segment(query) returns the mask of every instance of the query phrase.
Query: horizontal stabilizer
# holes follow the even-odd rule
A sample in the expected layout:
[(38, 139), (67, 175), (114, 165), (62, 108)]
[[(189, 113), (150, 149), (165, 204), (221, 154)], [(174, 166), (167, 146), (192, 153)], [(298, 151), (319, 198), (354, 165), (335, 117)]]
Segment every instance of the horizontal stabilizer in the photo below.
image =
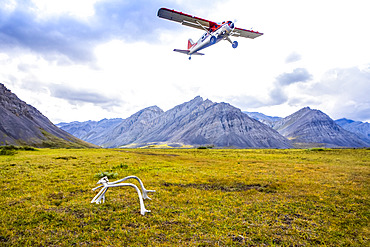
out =
[(189, 55), (187, 54), (191, 51), (190, 50), (186, 50), (174, 49), (175, 52), (184, 53), (182, 54), (186, 54)]
[(190, 50), (184, 50), (178, 49), (174, 49), (175, 52), (184, 53), (182, 54), (190, 55), (205, 55), (202, 53), (197, 52), (190, 54), (189, 54)]

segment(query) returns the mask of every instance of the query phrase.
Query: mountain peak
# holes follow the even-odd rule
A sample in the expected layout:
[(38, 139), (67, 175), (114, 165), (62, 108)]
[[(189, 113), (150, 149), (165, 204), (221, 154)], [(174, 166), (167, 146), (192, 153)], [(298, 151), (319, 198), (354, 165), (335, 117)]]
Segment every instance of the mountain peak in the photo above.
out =
[(155, 105), (153, 106), (151, 106), (144, 109), (148, 110), (153, 111), (163, 112), (163, 110), (162, 109)]
[(296, 115), (305, 114), (317, 111), (319, 110), (311, 109), (311, 108), (307, 106), (308, 107), (305, 107), (290, 115)]
[(197, 96), (191, 101), (195, 100), (196, 101), (203, 101), (203, 98), (202, 97), (198, 95), (199, 96)]
[(2, 91), (6, 91), (4, 90), (9, 91), (11, 90), (7, 89), (3, 83), (0, 83), (0, 90)]
[(313, 145), (322, 145), (332, 147), (340, 146), (341, 147), (362, 147), (367, 145), (364, 142), (351, 133), (346, 131), (337, 124), (326, 114), (318, 110), (313, 110), (308, 107), (306, 107), (273, 124), (273, 128), (286, 137), (290, 139), (295, 143), (310, 143)]
[(350, 119), (344, 118), (340, 118), (342, 119), (337, 119), (336, 122), (339, 123), (344, 123), (339, 125), (354, 123), (355, 121)]
[(162, 114), (164, 111), (160, 108), (157, 106), (152, 106), (145, 108), (141, 110), (134, 114), (134, 115), (149, 114)]

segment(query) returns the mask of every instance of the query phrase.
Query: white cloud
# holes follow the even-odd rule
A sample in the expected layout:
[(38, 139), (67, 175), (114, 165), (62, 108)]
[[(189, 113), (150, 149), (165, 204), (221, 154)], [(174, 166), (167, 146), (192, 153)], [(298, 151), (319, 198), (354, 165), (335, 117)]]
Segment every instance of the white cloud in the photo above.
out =
[(295, 52), (291, 52), (293, 53), (289, 54), (285, 60), (286, 63), (291, 63), (296, 62), (301, 60), (301, 55)]
[(362, 70), (356, 66), (351, 68), (340, 68), (329, 70), (318, 83), (313, 84), (308, 92), (311, 96), (320, 98), (320, 102), (319, 107), (323, 108), (323, 110), (329, 112), (333, 118), (343, 118), (343, 112), (346, 113), (345, 117), (349, 118), (358, 119), (366, 121), (370, 121), (370, 100), (369, 96), (370, 88), (370, 70)]
[(79, 1), (71, 0), (62, 0), (64, 1), (56, 0), (31, 0), (34, 5), (33, 9), (38, 18), (43, 19), (54, 18), (58, 16), (66, 15), (77, 18), (81, 20), (88, 21), (90, 17), (95, 16), (95, 10), (94, 5), (98, 2), (104, 1), (102, 0), (77, 0)]
[[(367, 69), (358, 69), (361, 65), (369, 63), (370, 51), (368, 47), (370, 39), (366, 32), (370, 18), (367, 12), (366, 1), (295, 1), (291, 0), (275, 1), (181, 1), (177, 0), (159, 1), (122, 1), (114, 0), (68, 1), (57, 7), (49, 1), (37, 0), (21, 2), (7, 1), (0, 9), (0, 66), (0, 80), (20, 97), (40, 110), (54, 122), (92, 119), (97, 120), (107, 117), (126, 117), (147, 106), (156, 105), (165, 110), (199, 95), (217, 102), (226, 101), (245, 110), (260, 111), (267, 114), (285, 116), (305, 106), (319, 109), (334, 117), (350, 117), (356, 120), (368, 119), (369, 102), (363, 92), (369, 92), (369, 79)], [(216, 21), (239, 19), (236, 26), (261, 31), (264, 35), (256, 39), (238, 39), (239, 47), (233, 50), (228, 42), (222, 42), (213, 47), (204, 50), (205, 56), (195, 57), (190, 62), (185, 55), (174, 53), (173, 48), (185, 48), (189, 37), (195, 40), (202, 35), (202, 31), (189, 28), (157, 17), (157, 10), (161, 7), (167, 7)], [(335, 77), (333, 68), (341, 68), (336, 70), (339, 76)]]

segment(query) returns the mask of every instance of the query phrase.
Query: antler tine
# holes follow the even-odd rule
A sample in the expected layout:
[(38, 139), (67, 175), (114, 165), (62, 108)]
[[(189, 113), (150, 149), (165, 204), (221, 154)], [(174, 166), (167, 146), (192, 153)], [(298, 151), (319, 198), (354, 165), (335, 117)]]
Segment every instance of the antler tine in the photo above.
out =
[[(93, 191), (99, 188), (102, 188), (94, 198), (92, 199), (91, 203), (95, 203), (99, 204), (105, 202), (105, 194), (110, 187), (114, 187), (129, 186), (135, 188), (138, 194), (140, 203), (140, 213), (144, 216), (146, 212), (150, 212), (151, 211), (146, 209), (144, 204), (143, 199), (150, 199), (147, 195), (148, 192), (155, 192), (155, 190), (146, 190), (141, 180), (136, 176), (129, 176), (114, 182), (109, 182), (107, 175), (98, 181), (97, 184), (103, 184), (93, 189)], [(142, 189), (142, 195), (140, 190), (136, 185), (129, 183), (118, 183), (124, 181), (132, 178), (138, 180)]]
[(140, 178), (139, 178), (136, 176), (130, 176), (126, 177), (122, 179), (109, 183), (110, 184), (117, 184), (117, 183), (125, 181), (129, 179), (136, 179), (139, 183), (141, 187), (142, 191), (142, 195), (143, 199), (148, 199), (152, 200), (151, 199), (147, 194), (149, 192), (155, 192), (155, 190), (149, 190), (145, 189), (144, 185)]

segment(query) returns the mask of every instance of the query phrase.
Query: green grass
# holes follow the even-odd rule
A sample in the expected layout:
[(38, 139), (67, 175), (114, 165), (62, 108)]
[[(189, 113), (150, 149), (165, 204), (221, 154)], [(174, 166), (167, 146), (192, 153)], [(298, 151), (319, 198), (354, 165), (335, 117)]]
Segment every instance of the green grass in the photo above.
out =
[[(40, 149), (36, 152), (18, 150), (14, 155), (0, 155), (0, 246), (179, 246), (358, 246), (369, 246), (370, 150), (360, 149), (252, 150), (184, 149)], [(133, 188), (124, 187), (111, 189), (107, 192), (105, 204), (89, 204), (97, 192), (92, 191), (98, 181), (97, 174), (119, 174), (115, 180), (130, 175), (136, 175), (142, 179), (146, 188), (157, 190), (149, 195), (153, 200), (146, 200), (145, 205), (151, 212), (141, 216), (137, 195)]]

